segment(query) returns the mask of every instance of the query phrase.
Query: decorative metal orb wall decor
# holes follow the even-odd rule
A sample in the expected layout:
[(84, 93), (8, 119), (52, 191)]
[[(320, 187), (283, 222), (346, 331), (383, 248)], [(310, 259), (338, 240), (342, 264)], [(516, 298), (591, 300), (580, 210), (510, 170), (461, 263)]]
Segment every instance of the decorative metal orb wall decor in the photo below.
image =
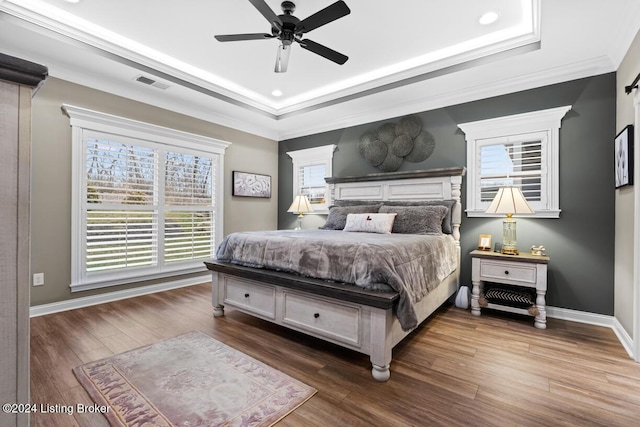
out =
[(369, 161), (372, 165), (385, 172), (397, 171), (404, 160), (414, 163), (422, 162), (433, 154), (435, 147), (435, 139), (431, 133), (422, 128), (422, 123), (419, 117), (411, 115), (402, 118), (396, 123), (385, 123), (374, 131), (368, 131), (361, 135), (358, 145), (359, 154)]

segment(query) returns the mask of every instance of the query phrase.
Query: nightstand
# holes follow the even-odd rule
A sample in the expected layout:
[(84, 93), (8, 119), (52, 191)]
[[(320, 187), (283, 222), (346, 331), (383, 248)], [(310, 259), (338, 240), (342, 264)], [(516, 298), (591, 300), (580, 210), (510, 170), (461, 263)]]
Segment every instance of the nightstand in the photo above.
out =
[[(481, 316), (480, 298), (484, 298), (484, 283), (489, 282), (510, 285), (525, 288), (534, 288), (536, 293), (535, 306), (538, 312), (535, 316), (534, 327), (541, 329), (546, 329), (546, 302), (545, 298), (547, 287), (547, 265), (550, 260), (549, 256), (539, 255), (533, 255), (529, 253), (521, 253), (517, 255), (508, 255), (489, 251), (475, 250), (470, 253), (472, 260), (472, 284), (471, 311), (474, 316)], [(530, 315), (528, 310), (494, 302), (490, 302), (485, 306), (488, 308), (526, 315)]]

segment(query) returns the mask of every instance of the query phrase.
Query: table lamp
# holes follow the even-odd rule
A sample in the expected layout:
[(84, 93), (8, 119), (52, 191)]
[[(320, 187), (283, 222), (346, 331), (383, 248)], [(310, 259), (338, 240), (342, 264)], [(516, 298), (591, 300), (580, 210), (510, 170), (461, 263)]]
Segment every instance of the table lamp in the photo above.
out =
[(486, 211), (486, 213), (501, 214), (506, 214), (506, 218), (503, 222), (503, 235), (502, 254), (518, 255), (516, 240), (516, 222), (513, 218), (513, 214), (533, 214), (534, 212), (527, 202), (520, 188), (516, 187), (501, 187), (498, 191), (495, 197)]
[(304, 213), (312, 212), (313, 209), (306, 195), (296, 195), (292, 203), (287, 212), (298, 213), (298, 224), (295, 230), (299, 230), (302, 229), (302, 222)]

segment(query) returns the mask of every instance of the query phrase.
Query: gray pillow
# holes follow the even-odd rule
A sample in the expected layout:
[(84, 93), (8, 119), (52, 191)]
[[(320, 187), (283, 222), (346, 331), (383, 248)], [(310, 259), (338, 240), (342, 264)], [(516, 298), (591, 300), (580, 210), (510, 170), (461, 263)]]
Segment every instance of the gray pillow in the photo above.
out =
[(380, 204), (373, 204), (371, 205), (345, 206), (346, 207), (330, 206), (329, 213), (327, 219), (324, 225), (320, 227), (320, 229), (339, 230), (343, 230), (346, 224), (347, 215), (350, 213), (358, 214), (359, 213), (377, 213), (382, 205)]
[(442, 226), (443, 220), (448, 210), (446, 206), (391, 206), (383, 205), (378, 212), (383, 213), (398, 213), (393, 224), (392, 233), (415, 234), (443, 234)]
[(451, 213), (453, 205), (455, 204), (455, 200), (438, 200), (416, 201), (383, 201), (385, 202), (366, 200), (334, 200), (334, 206), (355, 206), (364, 204), (383, 203), (387, 206), (444, 206), (448, 208), (447, 213), (443, 219), (442, 224), (442, 232), (448, 234), (452, 234), (453, 230)]

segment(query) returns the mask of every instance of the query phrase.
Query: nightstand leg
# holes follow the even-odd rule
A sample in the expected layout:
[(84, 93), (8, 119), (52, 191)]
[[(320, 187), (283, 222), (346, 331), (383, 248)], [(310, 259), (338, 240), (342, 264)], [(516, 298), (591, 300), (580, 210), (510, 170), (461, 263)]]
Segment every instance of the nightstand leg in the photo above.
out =
[(536, 304), (539, 314), (535, 317), (534, 326), (540, 329), (546, 329), (546, 291), (542, 290), (537, 290)]
[(472, 281), (472, 285), (471, 308), (471, 314), (475, 316), (481, 316), (481, 309), (479, 304), (479, 300), (481, 291), (481, 281)]

